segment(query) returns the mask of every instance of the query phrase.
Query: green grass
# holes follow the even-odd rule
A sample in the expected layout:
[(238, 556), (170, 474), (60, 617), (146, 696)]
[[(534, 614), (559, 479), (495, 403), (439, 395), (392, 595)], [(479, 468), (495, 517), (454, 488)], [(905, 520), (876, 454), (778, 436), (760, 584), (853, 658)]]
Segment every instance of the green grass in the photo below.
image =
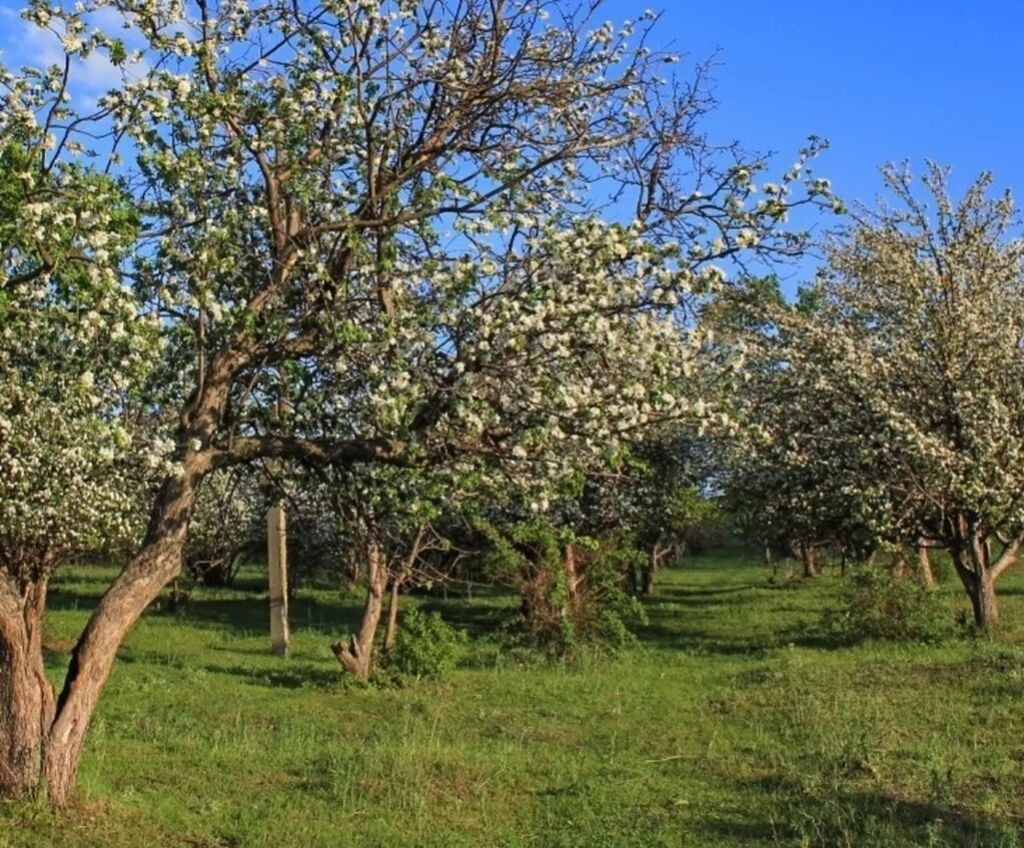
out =
[[(473, 640), (460, 668), (444, 683), (388, 690), (346, 685), (327, 645), (356, 615), (358, 602), (328, 591), (302, 591), (292, 609), (293, 655), (287, 661), (268, 655), (265, 596), (256, 573), (246, 574), (238, 589), (199, 592), (184, 618), (153, 609), (127, 639), (91, 730), (81, 768), (79, 802), (60, 817), (35, 804), (0, 805), (0, 846), (180, 846), (184, 848), (284, 848), (515, 846), (602, 848), (685, 846), (1019, 846), (1024, 809), (1024, 573), (1007, 573), (1000, 585), (1004, 628), (996, 639), (961, 638), (936, 645), (832, 645), (819, 620), (838, 589), (838, 577), (769, 583), (764, 569), (722, 554), (662, 574), (637, 648), (613, 658), (591, 656), (571, 666), (548, 663), (490, 640)], [(101, 569), (77, 568), (61, 576), (47, 623), (54, 679), (108, 574)], [(432, 602), (451, 621), (481, 633), (507, 598)], [(951, 614), (965, 606), (957, 586), (945, 583)]]

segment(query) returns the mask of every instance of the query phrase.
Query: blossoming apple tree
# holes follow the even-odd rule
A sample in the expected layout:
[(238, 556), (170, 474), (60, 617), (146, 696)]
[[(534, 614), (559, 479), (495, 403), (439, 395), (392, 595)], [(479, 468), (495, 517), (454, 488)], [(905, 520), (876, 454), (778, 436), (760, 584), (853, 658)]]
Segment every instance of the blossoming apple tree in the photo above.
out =
[(949, 197), (947, 170), (931, 163), (923, 177), (924, 199), (907, 168), (887, 167), (882, 174), (894, 202), (858, 212), (852, 225), (829, 244), (827, 267), (809, 294), (815, 308), (777, 310), (785, 350), (774, 373), (774, 397), (791, 408), (776, 419), (780, 426), (774, 439), (764, 442), (786, 468), (818, 471), (803, 495), (859, 515), (876, 539), (947, 549), (969, 598), (977, 626), (987, 629), (998, 621), (995, 581), (1014, 563), (1024, 535), (1024, 417), (1024, 247), (1017, 210), (1009, 193), (991, 197), (991, 175), (983, 174), (957, 203)]
[[(498, 467), (529, 484), (564, 473), (578, 455), (605, 456), (621, 433), (688, 412), (685, 376), (693, 343), (678, 312), (689, 292), (721, 281), (716, 261), (743, 251), (792, 253), (804, 242), (782, 224), (792, 204), (830, 201), (827, 184), (808, 173), (809, 149), (783, 181), (758, 189), (754, 181), (763, 164), (708, 144), (698, 127), (708, 102), (703, 88), (660, 79), (672, 58), (647, 49), (651, 20), (616, 26), (594, 19), (593, 7), (537, 0), (249, 2), (238, 0), (91, 0), (67, 6), (36, 0), (26, 17), (62, 39), (67, 62), (39, 75), (4, 72), (0, 127), (18, 129), (70, 169), (101, 158), (127, 194), (139, 228), (120, 276), (161, 334), (153, 418), (172, 422), (161, 439), (171, 447), (137, 553), (108, 588), (77, 643), (55, 709), (18, 729), (41, 758), (30, 766), (8, 761), (8, 794), (43, 783), (55, 804), (67, 800), (92, 714), (123, 636), (181, 566), (189, 519), (203, 479), (215, 470), (268, 458), (325, 467), (374, 462), (413, 467), (457, 459)], [(94, 52), (124, 70), (124, 82), (82, 114), (70, 84), (81, 57)], [(125, 33), (98, 32), (90, 21), (97, 9), (122, 15)]]

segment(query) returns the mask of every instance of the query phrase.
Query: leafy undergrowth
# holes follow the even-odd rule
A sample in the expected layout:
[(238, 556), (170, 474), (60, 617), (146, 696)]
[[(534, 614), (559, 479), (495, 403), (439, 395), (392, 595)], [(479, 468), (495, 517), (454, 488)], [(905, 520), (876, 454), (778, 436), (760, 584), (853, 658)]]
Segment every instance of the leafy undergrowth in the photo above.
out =
[[(153, 609), (130, 635), (87, 741), (77, 805), (64, 817), (32, 804), (0, 806), (0, 846), (247, 848), (522, 846), (600, 848), (671, 846), (1017, 846), (1024, 801), (1024, 573), (1008, 572), (1000, 586), (1004, 629), (996, 639), (950, 638), (936, 644), (837, 643), (822, 626), (822, 611), (836, 602), (840, 579), (830, 573), (815, 581), (767, 580), (763, 569), (722, 554), (662, 574), (639, 645), (616, 656), (587, 656), (571, 666), (556, 665), (481, 637), (509, 599), (495, 596), (423, 603), (473, 635), (459, 667), (443, 681), (396, 688), (353, 686), (343, 681), (328, 642), (352, 624), (359, 602), (328, 591), (302, 591), (293, 605), (294, 651), (287, 661), (269, 655), (265, 629), (266, 607), (257, 572), (246, 573), (239, 588), (198, 592), (184, 617)], [(63, 574), (47, 624), (52, 674), (58, 678), (73, 638), (102, 586), (103, 570), (81, 568)], [(965, 605), (955, 585), (939, 589), (952, 617)]]

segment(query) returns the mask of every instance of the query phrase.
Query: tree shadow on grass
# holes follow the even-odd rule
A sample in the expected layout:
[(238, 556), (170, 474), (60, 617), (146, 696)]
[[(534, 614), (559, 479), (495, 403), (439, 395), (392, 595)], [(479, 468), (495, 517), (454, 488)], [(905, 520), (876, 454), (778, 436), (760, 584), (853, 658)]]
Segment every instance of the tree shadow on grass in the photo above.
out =
[[(730, 586), (714, 587), (687, 587), (676, 585), (656, 586), (652, 595), (642, 597), (644, 603), (655, 604), (662, 602), (677, 602), (682, 599), (708, 599), (720, 596), (733, 595), (739, 593), (753, 592), (767, 587), (753, 584), (743, 584)], [(713, 599), (707, 603), (716, 603)]]
[[(269, 633), (269, 610), (267, 596), (255, 597), (213, 594), (190, 599), (182, 611), (173, 612), (164, 608), (152, 608), (148, 615), (165, 618), (179, 618), (190, 626), (230, 630), (242, 633)], [(296, 597), (289, 600), (289, 622), (293, 630), (307, 630), (334, 636), (357, 627), (361, 616), (361, 605), (357, 602), (332, 604), (313, 597)]]
[(788, 643), (785, 639), (775, 635), (764, 634), (759, 636), (730, 637), (711, 633), (696, 627), (680, 627), (677, 622), (670, 625), (651, 620), (648, 624), (635, 627), (635, 633), (640, 642), (647, 647), (706, 655), (735, 656), (761, 656)]
[(517, 611), (513, 609), (481, 604), (478, 605), (433, 599), (420, 604), (418, 608), (426, 612), (438, 612), (448, 625), (467, 631), (471, 637), (477, 638), (495, 633), (505, 627)]
[[(737, 790), (743, 794), (752, 790), (769, 794), (771, 814), (763, 820), (745, 812), (702, 822), (699, 827), (718, 843), (770, 841), (779, 845), (802, 844), (819, 846), (849, 845), (861, 848), (895, 848), (899, 846), (972, 846), (976, 848), (1010, 848), (1019, 844), (1021, 822), (1000, 819), (946, 804), (903, 798), (882, 790), (855, 790), (811, 795), (794, 782), (771, 777), (737, 782)], [(750, 804), (747, 809), (757, 809), (760, 805)]]
[(119, 661), (127, 665), (139, 664), (188, 671), (195, 671), (237, 677), (250, 684), (263, 687), (297, 689), (302, 688), (330, 688), (336, 686), (345, 676), (340, 668), (325, 668), (324, 664), (291, 658), (287, 659), (274, 657), (269, 648), (259, 654), (266, 662), (250, 662), (246, 664), (231, 661), (230, 656), (224, 656), (224, 662), (209, 661), (197, 663), (196, 658), (143, 650), (126, 649), (119, 656)]
[(238, 677), (248, 684), (261, 687), (296, 689), (333, 689), (346, 685), (346, 676), (340, 666), (335, 670), (326, 669), (320, 666), (288, 660), (286, 665), (278, 668), (257, 667), (244, 665), (225, 665), (209, 664), (202, 666), (205, 671)]

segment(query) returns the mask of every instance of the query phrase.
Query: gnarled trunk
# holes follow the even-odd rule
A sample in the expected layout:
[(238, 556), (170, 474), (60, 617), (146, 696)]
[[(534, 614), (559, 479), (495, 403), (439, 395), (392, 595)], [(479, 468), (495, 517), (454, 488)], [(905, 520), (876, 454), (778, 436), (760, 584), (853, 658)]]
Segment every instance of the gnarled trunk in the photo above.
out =
[(140, 616), (165, 586), (180, 573), (188, 523), (199, 483), (210, 466), (197, 455), (180, 476), (165, 481), (153, 510), (145, 545), (114, 581), (96, 607), (74, 649), (46, 742), (42, 776), (49, 800), (58, 807), (67, 801), (73, 789), (84, 738), (121, 642)]
[(10, 578), (0, 588), (0, 795), (8, 798), (43, 792), (54, 806), (64, 805), (72, 794), (85, 734), (123, 638), (163, 587), (179, 574), (188, 521), (200, 479), (210, 468), (208, 457), (194, 453), (186, 458), (183, 474), (166, 480), (156, 499), (144, 544), (138, 555), (124, 568), (97, 605), (74, 649), (62, 689), (56, 701), (43, 670), (41, 626), (45, 602), (46, 583), (43, 579), (19, 588)]
[(994, 578), (988, 571), (978, 575), (972, 574), (964, 583), (971, 603), (975, 625), (982, 630), (987, 630), (996, 626), (998, 622), (998, 606)]
[(374, 645), (383, 609), (383, 600), (387, 585), (388, 575), (388, 568), (382, 549), (376, 541), (371, 541), (367, 546), (366, 579), (367, 595), (359, 632), (346, 640), (334, 643), (331, 647), (339, 661), (346, 670), (360, 679), (367, 680), (372, 673), (373, 663)]
[(42, 623), (48, 579), (44, 576), (19, 587), (12, 581), (0, 578), (0, 701), (0, 797), (17, 798), (33, 794), (40, 783), (46, 739), (54, 714), (54, 692), (44, 672), (42, 641)]
[(993, 556), (991, 541), (978, 530), (972, 521), (961, 516), (956, 520), (960, 536), (950, 550), (954, 565), (971, 602), (975, 625), (982, 630), (992, 629), (998, 622), (998, 606), (995, 588), (996, 579), (1016, 561), (1016, 553), (1024, 537), (1024, 533), (1006, 542), (998, 556)]

